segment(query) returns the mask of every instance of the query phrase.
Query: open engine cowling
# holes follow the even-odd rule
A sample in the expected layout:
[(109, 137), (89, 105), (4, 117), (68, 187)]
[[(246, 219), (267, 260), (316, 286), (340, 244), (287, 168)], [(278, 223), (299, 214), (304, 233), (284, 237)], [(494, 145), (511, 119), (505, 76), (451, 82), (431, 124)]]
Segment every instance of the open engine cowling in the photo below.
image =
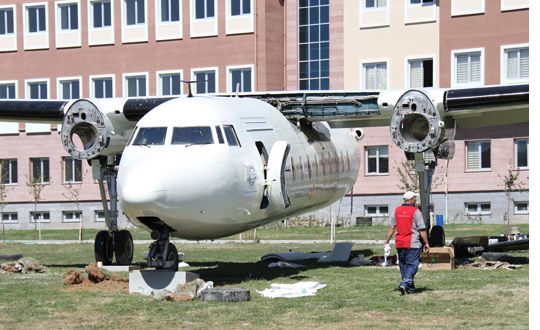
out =
[[(113, 110), (122, 108), (118, 101), (114, 100), (98, 101), (92, 102), (88, 100), (82, 99), (74, 102), (64, 116), (61, 133), (61, 139), (64, 147), (69, 154), (77, 159), (90, 159), (100, 156), (114, 155), (121, 152), (126, 144), (132, 129), (136, 126), (136, 121), (131, 121), (127, 120), (120, 110)], [(106, 111), (101, 111), (98, 106), (101, 106)]]

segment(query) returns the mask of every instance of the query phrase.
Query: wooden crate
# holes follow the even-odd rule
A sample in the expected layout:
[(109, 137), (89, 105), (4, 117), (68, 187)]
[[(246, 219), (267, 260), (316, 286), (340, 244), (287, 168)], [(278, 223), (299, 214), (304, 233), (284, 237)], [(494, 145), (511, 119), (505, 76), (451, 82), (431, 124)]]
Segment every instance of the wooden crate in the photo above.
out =
[(429, 253), (421, 253), (422, 269), (431, 270), (450, 270), (455, 268), (455, 261), (454, 252), (452, 247), (435, 247), (431, 248)]

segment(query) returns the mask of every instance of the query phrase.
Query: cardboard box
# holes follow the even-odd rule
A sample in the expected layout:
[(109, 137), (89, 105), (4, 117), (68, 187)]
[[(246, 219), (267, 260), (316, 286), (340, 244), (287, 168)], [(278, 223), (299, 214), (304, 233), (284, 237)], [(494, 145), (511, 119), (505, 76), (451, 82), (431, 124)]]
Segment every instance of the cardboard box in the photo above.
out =
[(454, 251), (452, 247), (435, 247), (431, 248), (429, 253), (421, 253), (422, 269), (431, 270), (450, 270), (455, 268), (455, 262)]

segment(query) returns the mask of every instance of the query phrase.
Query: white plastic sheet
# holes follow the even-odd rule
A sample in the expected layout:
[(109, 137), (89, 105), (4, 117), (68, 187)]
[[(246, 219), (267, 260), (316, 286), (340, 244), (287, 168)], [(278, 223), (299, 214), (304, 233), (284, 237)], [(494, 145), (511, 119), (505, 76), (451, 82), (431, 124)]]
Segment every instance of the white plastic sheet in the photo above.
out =
[(272, 298), (292, 298), (308, 296), (312, 296), (316, 295), (318, 289), (326, 287), (326, 284), (322, 284), (318, 282), (298, 282), (291, 284), (271, 284), (271, 287), (262, 291), (256, 291), (260, 294), (265, 297)]

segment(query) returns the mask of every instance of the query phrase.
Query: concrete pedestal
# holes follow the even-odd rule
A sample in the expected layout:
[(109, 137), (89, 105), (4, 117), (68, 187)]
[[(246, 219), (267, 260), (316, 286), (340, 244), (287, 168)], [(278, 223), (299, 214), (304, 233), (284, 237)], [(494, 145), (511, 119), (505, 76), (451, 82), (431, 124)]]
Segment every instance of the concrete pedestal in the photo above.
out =
[(153, 270), (136, 270), (129, 273), (129, 293), (137, 293), (145, 295), (154, 295), (165, 290), (174, 292), (179, 284), (184, 284), (193, 281), (199, 277), (197, 274), (189, 272), (173, 272)]

